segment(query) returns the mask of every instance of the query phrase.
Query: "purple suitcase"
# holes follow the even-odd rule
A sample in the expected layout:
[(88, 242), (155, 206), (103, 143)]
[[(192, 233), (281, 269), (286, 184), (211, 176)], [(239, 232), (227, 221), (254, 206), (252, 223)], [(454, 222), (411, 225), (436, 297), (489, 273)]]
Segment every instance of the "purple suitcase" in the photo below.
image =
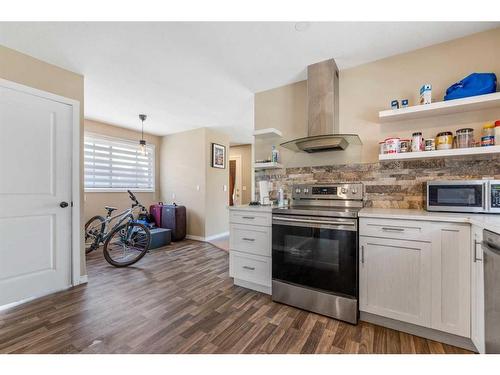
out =
[(186, 207), (177, 205), (175, 203), (171, 205), (163, 205), (161, 212), (161, 228), (172, 229), (172, 241), (179, 241), (185, 238), (186, 234)]

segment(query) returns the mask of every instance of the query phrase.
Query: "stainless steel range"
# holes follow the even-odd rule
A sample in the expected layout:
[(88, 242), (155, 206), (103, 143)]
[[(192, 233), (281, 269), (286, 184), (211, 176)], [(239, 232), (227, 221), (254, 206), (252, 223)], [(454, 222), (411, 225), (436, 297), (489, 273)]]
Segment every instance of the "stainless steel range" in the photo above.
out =
[(297, 185), (293, 187), (291, 204), (290, 208), (274, 208), (272, 216), (272, 300), (280, 302), (356, 324), (358, 319), (358, 212), (363, 206), (363, 185), (359, 183), (321, 185)]

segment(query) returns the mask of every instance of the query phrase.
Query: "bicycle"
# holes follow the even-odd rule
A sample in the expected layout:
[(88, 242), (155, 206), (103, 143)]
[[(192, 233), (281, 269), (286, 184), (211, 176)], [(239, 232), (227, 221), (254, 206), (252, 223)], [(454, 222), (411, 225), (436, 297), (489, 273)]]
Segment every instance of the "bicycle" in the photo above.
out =
[[(118, 208), (105, 206), (107, 213), (106, 218), (98, 215), (91, 218), (85, 225), (85, 252), (88, 254), (96, 249), (102, 244), (104, 244), (103, 251), (104, 258), (112, 265), (116, 267), (124, 267), (129, 266), (137, 262), (147, 253), (150, 245), (151, 235), (149, 229), (144, 225), (135, 221), (133, 213), (138, 207), (141, 212), (147, 212), (146, 208), (140, 204), (134, 194), (128, 189), (129, 196), (133, 203), (131, 207), (114, 216), (111, 214)], [(116, 222), (108, 232), (109, 224), (116, 219)]]

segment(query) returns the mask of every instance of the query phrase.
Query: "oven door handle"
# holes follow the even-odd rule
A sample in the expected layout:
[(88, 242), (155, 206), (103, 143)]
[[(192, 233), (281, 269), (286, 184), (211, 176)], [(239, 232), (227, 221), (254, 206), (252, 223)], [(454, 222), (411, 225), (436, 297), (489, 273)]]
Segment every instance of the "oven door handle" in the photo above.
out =
[(300, 219), (284, 217), (273, 217), (273, 222), (276, 221), (290, 222), (308, 224), (332, 225), (341, 225), (354, 226), (357, 224), (353, 221), (327, 220), (305, 219)]

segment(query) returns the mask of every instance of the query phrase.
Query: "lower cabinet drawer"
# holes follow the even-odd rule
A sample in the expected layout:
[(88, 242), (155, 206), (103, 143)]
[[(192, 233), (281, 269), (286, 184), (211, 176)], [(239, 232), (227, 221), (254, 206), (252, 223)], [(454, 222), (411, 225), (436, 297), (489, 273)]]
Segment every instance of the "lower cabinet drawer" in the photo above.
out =
[(230, 224), (230, 249), (262, 256), (271, 256), (271, 227), (263, 227), (238, 224)]
[(238, 251), (230, 250), (230, 275), (234, 278), (270, 287), (271, 285), (271, 257), (260, 256), (244, 253)]
[(429, 242), (431, 241), (430, 226), (429, 222), (413, 220), (387, 219), (367, 218), (360, 218), (359, 223), (359, 232), (360, 236), (368, 236), (386, 238), (406, 240), (424, 241)]
[(240, 211), (234, 210), (230, 210), (230, 223), (241, 224), (247, 224), (261, 226), (271, 226), (272, 222), (272, 217), (271, 212), (256, 212), (245, 210)]

